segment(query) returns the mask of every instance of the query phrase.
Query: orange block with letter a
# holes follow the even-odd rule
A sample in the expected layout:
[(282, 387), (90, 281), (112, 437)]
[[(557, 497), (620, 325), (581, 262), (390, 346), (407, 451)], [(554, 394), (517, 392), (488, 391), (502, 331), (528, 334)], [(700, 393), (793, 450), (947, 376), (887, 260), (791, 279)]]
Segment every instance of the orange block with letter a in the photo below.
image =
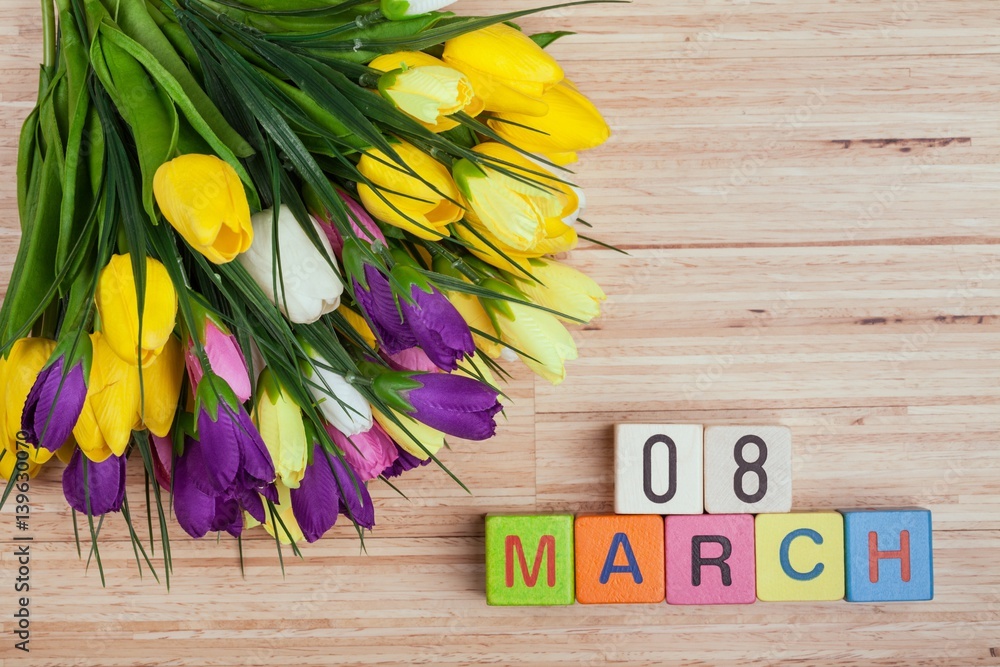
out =
[(586, 604), (657, 603), (663, 602), (665, 593), (664, 520), (660, 515), (583, 515), (575, 519), (576, 589), (577, 601)]

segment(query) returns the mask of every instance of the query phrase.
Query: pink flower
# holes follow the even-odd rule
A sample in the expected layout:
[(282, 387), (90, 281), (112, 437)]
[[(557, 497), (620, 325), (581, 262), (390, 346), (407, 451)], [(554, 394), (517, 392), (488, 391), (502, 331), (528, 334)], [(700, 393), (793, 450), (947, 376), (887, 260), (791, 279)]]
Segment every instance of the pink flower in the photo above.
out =
[(390, 355), (386, 355), (388, 361), (394, 370), (405, 371), (439, 372), (439, 368), (420, 347), (412, 347), (395, 354)]
[[(371, 243), (377, 240), (386, 246), (386, 239), (371, 216), (362, 205), (344, 193), (338, 190), (338, 194), (347, 206), (352, 228), (358, 239), (367, 243)], [(340, 260), (343, 248), (343, 239), (335, 226), (329, 219), (319, 219), (320, 225), (326, 234), (336, 255)]]
[[(206, 319), (205, 323), (203, 345), (206, 351), (212, 372), (224, 379), (230, 386), (241, 402), (247, 401), (252, 392), (246, 361), (234, 335), (220, 329), (211, 319)], [(193, 341), (189, 341), (186, 357), (186, 365), (192, 387), (195, 391), (204, 374), (201, 364), (195, 352)]]
[(345, 460), (357, 474), (361, 483), (377, 478), (384, 470), (393, 465), (398, 457), (397, 447), (389, 435), (376, 423), (367, 431), (353, 436), (349, 438), (331, 425), (327, 425), (327, 431), (337, 445), (344, 453)]
[(173, 445), (172, 436), (162, 437), (150, 433), (153, 446), (151, 448), (153, 455), (153, 464), (155, 479), (164, 490), (171, 490), (171, 476), (173, 452)]

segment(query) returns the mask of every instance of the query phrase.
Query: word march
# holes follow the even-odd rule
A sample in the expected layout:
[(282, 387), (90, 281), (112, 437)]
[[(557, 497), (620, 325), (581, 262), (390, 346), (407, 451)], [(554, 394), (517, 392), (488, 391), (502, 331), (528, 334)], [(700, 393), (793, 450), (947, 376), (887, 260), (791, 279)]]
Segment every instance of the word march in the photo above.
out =
[(487, 515), (486, 520), (486, 591), (488, 604), (506, 606), (641, 603), (696, 604), (747, 604), (760, 601), (828, 601), (871, 602), (931, 600), (933, 596), (932, 533), (930, 511), (917, 508), (792, 512), (792, 450), (790, 429), (778, 426), (727, 426), (619, 424), (615, 433), (615, 515)]

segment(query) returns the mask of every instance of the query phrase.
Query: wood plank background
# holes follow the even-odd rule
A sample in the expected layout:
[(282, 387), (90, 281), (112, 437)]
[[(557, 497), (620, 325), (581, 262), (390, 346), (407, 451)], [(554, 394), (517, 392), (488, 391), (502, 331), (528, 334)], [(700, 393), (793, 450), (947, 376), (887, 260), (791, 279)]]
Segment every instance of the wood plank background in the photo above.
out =
[[(445, 459), (475, 493), (469, 497), (438, 471), (426, 470), (403, 479), (409, 502), (375, 484), (380, 521), (363, 554), (345, 526), (281, 570), (267, 539), (247, 543), (247, 579), (241, 580), (233, 541), (175, 539), (172, 591), (138, 576), (121, 518), (110, 520), (102, 536), (108, 588), (78, 560), (55, 466), (33, 484), (32, 651), (27, 657), (12, 650), (13, 519), (0, 516), (0, 663), (38, 666), (424, 664), (679, 664), (1000, 665), (1000, 228), (997, 203), (1000, 186), (1000, 4), (992, 0), (637, 0), (631, 4), (571, 8), (523, 22), (530, 29), (568, 28), (580, 33), (553, 48), (572, 77), (604, 109), (616, 136), (579, 166), (597, 236), (628, 249), (628, 258), (593, 246), (574, 253), (572, 261), (599, 279), (611, 297), (604, 318), (576, 335), (582, 354), (565, 385), (556, 389), (519, 372), (508, 423), (492, 443), (458, 445)], [(483, 514), (494, 510), (610, 511), (612, 504), (611, 425), (622, 420), (787, 424), (793, 430), (797, 509), (919, 504), (934, 510), (937, 599), (929, 604), (768, 604), (728, 608), (659, 606), (502, 609), (484, 605)], [(33, 103), (41, 41), (36, 0), (3, 0), (0, 7), (0, 246), (7, 275), (17, 242), (14, 173), (17, 128)], [(464, 0), (456, 7), (467, 14), (528, 5), (517, 1)]]

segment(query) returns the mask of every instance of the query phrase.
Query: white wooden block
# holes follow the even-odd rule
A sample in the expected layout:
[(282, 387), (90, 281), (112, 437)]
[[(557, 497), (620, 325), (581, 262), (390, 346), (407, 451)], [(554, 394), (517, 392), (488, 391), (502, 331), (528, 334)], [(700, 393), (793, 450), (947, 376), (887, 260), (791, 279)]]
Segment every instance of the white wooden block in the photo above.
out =
[(792, 510), (792, 456), (791, 431), (785, 426), (714, 426), (706, 429), (704, 436), (705, 502), (705, 511), (716, 514), (751, 513), (786, 513)]
[(615, 512), (619, 514), (700, 514), (704, 512), (703, 493), (703, 427), (699, 425), (664, 425), (618, 424), (615, 433)]

